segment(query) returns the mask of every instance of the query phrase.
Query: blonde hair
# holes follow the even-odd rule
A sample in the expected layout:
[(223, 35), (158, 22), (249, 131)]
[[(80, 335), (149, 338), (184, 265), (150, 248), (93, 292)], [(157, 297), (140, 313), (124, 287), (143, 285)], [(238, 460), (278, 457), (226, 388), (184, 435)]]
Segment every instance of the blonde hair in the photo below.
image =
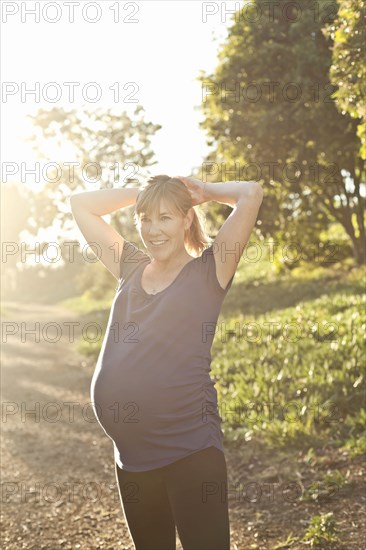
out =
[(136, 199), (134, 218), (135, 225), (139, 225), (139, 218), (140, 214), (144, 213), (148, 215), (153, 212), (159, 213), (160, 202), (163, 200), (174, 207), (184, 218), (192, 207), (194, 214), (192, 222), (184, 237), (184, 244), (189, 253), (193, 253), (198, 257), (206, 247), (207, 244), (211, 244), (211, 240), (202, 227), (204, 220), (199, 213), (192, 206), (192, 200), (189, 192), (184, 183), (177, 178), (172, 178), (166, 175), (151, 176), (139, 193)]

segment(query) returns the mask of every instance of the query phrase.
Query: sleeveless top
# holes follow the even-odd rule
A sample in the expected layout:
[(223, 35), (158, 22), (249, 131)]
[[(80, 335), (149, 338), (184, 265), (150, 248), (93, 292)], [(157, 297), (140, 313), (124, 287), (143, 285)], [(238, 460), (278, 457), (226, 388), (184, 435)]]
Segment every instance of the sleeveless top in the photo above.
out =
[(120, 276), (111, 308), (105, 335), (91, 383), (91, 400), (97, 420), (114, 445), (114, 458), (120, 468), (130, 472), (146, 471), (162, 467), (212, 445), (223, 451), (223, 439), (215, 383), (210, 376), (211, 348), (222, 303), (232, 283), (233, 276), (224, 290), (218, 282), (212, 244), (202, 254), (185, 264), (173, 282), (165, 289), (153, 295), (146, 293), (141, 284), (141, 276), (144, 269), (151, 261), (150, 256), (125, 239), (120, 262)]

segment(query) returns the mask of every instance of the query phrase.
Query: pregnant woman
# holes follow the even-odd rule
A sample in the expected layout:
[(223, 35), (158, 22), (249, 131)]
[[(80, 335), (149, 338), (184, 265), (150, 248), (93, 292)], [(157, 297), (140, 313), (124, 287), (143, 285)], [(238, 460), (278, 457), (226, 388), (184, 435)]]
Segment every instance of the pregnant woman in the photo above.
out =
[[(136, 550), (174, 550), (176, 546), (176, 527), (184, 550), (230, 550), (230, 542), (226, 463), (216, 389), (210, 376), (211, 348), (222, 303), (230, 287), (241, 256), (252, 232), (263, 197), (262, 187), (256, 182), (205, 183), (195, 178), (159, 175), (150, 178), (142, 188), (109, 189), (79, 193), (71, 197), (72, 213), (80, 230), (89, 244), (99, 245), (99, 259), (118, 281), (103, 343), (91, 384), (91, 396), (95, 414), (102, 428), (113, 443), (117, 484), (125, 518)], [(211, 243), (207, 237), (195, 207), (207, 201), (216, 201), (234, 208)], [(135, 204), (134, 220), (146, 252), (120, 235), (101, 216)]]

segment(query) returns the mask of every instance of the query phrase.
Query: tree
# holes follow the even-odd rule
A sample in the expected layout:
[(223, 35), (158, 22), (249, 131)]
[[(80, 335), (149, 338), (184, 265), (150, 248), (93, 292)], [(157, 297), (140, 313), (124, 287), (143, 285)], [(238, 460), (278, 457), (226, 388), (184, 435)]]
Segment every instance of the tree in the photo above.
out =
[[(36, 236), (41, 245), (39, 249), (42, 257), (47, 257), (47, 248), (49, 244), (44, 234), (39, 236), (43, 230), (53, 229), (52, 241), (57, 241), (62, 250), (62, 257), (66, 263), (62, 267), (62, 274), (57, 270), (43, 269), (43, 287), (46, 301), (50, 299), (50, 295), (63, 296), (71, 290), (82, 290), (79, 282), (89, 289), (93, 295), (104, 291), (115, 283), (109, 272), (98, 265), (91, 271), (92, 254), (83, 249), (83, 257), (79, 251), (73, 250), (71, 259), (69, 254), (70, 239), (65, 240), (65, 234), (76, 227), (70, 208), (69, 199), (72, 193), (90, 189), (129, 185), (138, 186), (148, 173), (149, 167), (155, 165), (154, 154), (150, 147), (150, 137), (162, 127), (144, 120), (142, 107), (138, 105), (131, 119), (125, 112), (117, 113), (100, 109), (92, 112), (72, 110), (68, 112), (62, 109), (39, 110), (36, 116), (30, 117), (34, 123), (35, 132), (29, 139), (38, 157), (51, 165), (45, 171), (42, 165), (44, 179), (42, 191), (37, 192), (29, 190), (27, 194), (28, 210), (26, 220), (22, 220), (22, 229), (32, 235)], [(110, 224), (128, 239), (134, 239), (135, 229), (131, 215), (124, 209), (111, 214)], [(63, 274), (65, 284), (61, 290), (53, 288)], [(33, 276), (35, 287), (39, 286), (38, 278)], [(80, 268), (84, 268), (85, 274), (81, 273)], [(89, 259), (87, 267), (85, 258)]]
[[(33, 233), (35, 228), (48, 228), (57, 220), (60, 229), (68, 229), (73, 220), (68, 201), (71, 193), (96, 188), (112, 187), (116, 184), (121, 185), (139, 185), (149, 166), (157, 163), (153, 160), (154, 154), (150, 148), (150, 136), (162, 127), (143, 120), (143, 106), (137, 106), (132, 120), (125, 112), (118, 114), (100, 109), (92, 112), (73, 110), (69, 112), (56, 108), (49, 111), (41, 110), (32, 118), (37, 132), (28, 140), (34, 143), (33, 147), (40, 157), (47, 158), (46, 147), (53, 143), (55, 152), (67, 144), (74, 151), (72, 159), (63, 152), (59, 153), (57, 158), (48, 159), (57, 165), (53, 172), (47, 171), (47, 179), (41, 193), (37, 194), (32, 204), (32, 220), (28, 230)], [(126, 213), (122, 211), (111, 214), (111, 223), (120, 233), (125, 227), (123, 221), (126, 217)], [(77, 162), (78, 166), (74, 167), (70, 166), (70, 162)]]
[(2, 183), (1, 188), (1, 235), (2, 257), (2, 274), (3, 294), (7, 295), (17, 290), (18, 275), (17, 262), (22, 260), (21, 249), (22, 245), (20, 235), (25, 226), (30, 213), (29, 205), (30, 193), (19, 184)]
[[(208, 144), (216, 147), (206, 160), (224, 168), (238, 167), (234, 174), (222, 171), (217, 177), (223, 181), (229, 179), (255, 179), (265, 186), (266, 198), (260, 212), (261, 229), (264, 234), (282, 236), (289, 240), (297, 236), (309, 246), (330, 221), (338, 221), (343, 225), (352, 242), (355, 259), (359, 263), (365, 262), (364, 239), (364, 209), (365, 199), (360, 193), (362, 170), (358, 154), (357, 119), (339, 113), (332, 95), (335, 90), (329, 79), (332, 40), (321, 32), (327, 17), (335, 16), (333, 12), (317, 14), (307, 0), (289, 3), (284, 0), (259, 0), (256, 20), (244, 8), (233, 16), (233, 24), (228, 30), (228, 37), (219, 52), (217, 68), (211, 76), (202, 72), (199, 76), (205, 95), (201, 106), (205, 117), (201, 125), (209, 134)], [(311, 256), (310, 248), (303, 251), (306, 256)], [(347, 174), (352, 178), (353, 186), (348, 183)]]
[(332, 53), (332, 64), (330, 68), (330, 75), (333, 85), (340, 85), (334, 95), (338, 109), (343, 113), (349, 113), (352, 117), (361, 119), (357, 133), (361, 141), (360, 154), (361, 159), (366, 161), (366, 98), (364, 94), (366, 78), (366, 21), (365, 14), (366, 4), (365, 0), (337, 0), (339, 7), (337, 17), (334, 23), (328, 24), (322, 29), (325, 35), (331, 37), (334, 42)]

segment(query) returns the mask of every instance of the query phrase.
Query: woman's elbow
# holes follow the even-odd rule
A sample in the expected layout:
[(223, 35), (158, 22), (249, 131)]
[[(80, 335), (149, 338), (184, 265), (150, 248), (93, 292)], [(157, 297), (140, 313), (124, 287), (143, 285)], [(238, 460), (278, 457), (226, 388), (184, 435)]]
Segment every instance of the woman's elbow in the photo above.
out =
[(246, 182), (248, 186), (246, 189), (247, 193), (247, 197), (248, 196), (261, 202), (262, 202), (264, 196), (264, 192), (262, 186), (256, 181), (249, 181), (251, 182)]
[(82, 193), (78, 192), (80, 193), (75, 193), (70, 196), (69, 198), (69, 202), (71, 210), (75, 209), (81, 202)]

